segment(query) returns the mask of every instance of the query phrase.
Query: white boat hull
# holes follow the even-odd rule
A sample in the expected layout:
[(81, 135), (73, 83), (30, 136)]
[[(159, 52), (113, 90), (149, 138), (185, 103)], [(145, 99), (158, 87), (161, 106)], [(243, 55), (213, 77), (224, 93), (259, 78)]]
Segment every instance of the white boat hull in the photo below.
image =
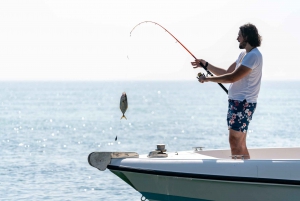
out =
[(178, 177), (172, 176), (166, 176), (150, 174), (122, 171), (116, 172), (116, 170), (110, 170), (114, 173), (118, 175), (122, 174), (121, 179), (124, 175), (130, 182), (133, 187), (149, 200), (154, 201), (172, 200), (173, 201), (192, 201), (201, 200), (206, 201), (210, 200), (221, 201), (253, 201), (258, 200), (283, 201), (287, 200), (292, 201), (299, 201), (300, 195), (300, 186), (290, 185), (272, 184), (264, 183), (246, 182), (226, 181)]
[[(293, 201), (300, 200), (300, 158), (300, 148), (292, 148), (288, 149), (258, 149), (250, 151), (253, 159), (247, 160), (224, 158), (225, 154), (229, 156), (229, 150), (189, 152), (169, 153), (167, 157), (163, 158), (148, 158), (146, 155), (133, 158), (124, 158), (112, 157), (107, 166), (107, 168), (142, 194), (146, 198), (152, 201), (156, 200), (181, 201), (212, 201), (253, 201), (257, 200), (284, 201), (288, 200)], [(90, 162), (92, 157), (97, 162), (97, 152), (93, 152), (89, 158)], [(282, 159), (274, 159), (273, 153), (279, 155)], [(98, 168), (92, 161), (91, 165)]]

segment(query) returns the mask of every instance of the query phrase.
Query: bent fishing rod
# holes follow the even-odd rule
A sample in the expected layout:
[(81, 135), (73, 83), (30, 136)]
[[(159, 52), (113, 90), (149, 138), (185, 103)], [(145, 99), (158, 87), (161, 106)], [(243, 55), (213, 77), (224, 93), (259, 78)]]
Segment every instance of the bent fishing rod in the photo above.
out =
[[(131, 34), (136, 27), (144, 23), (152, 23), (161, 27), (162, 28), (174, 38), (192, 57), (194, 57), (195, 61), (197, 59), (182, 43), (173, 35), (165, 28), (159, 24), (155, 22), (151, 21), (143, 21), (138, 24), (131, 30), (130, 35), (131, 37)], [(200, 61), (200, 64), (207, 73), (208, 75), (213, 76), (213, 75), (207, 68), (207, 64), (205, 65), (203, 65)], [(221, 88), (228, 94), (228, 90), (220, 83), (218, 83)]]

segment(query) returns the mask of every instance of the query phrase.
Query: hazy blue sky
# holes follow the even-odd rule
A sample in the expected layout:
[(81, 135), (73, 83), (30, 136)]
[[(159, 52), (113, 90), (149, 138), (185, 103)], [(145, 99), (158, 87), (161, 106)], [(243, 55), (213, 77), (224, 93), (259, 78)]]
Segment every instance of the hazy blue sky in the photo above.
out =
[(140, 22), (147, 20), (155, 21), (163, 26), (179, 39), (197, 58), (202, 58), (217, 66), (226, 68), (235, 61), (241, 51), (236, 40), (240, 25), (250, 22), (256, 25), (264, 39), (260, 49), (264, 56), (263, 76), (264, 80), (300, 79), (299, 51), (300, 41), (300, 1), (294, 0), (271, 0), (267, 1), (255, 0), (244, 1), (240, 0), (181, 0), (153, 0), (149, 1), (137, 0), (59, 0), (55, 1), (29, 0), (24, 1), (4, 0), (0, 2), (0, 81), (11, 80), (148, 80), (156, 79), (161, 80), (195, 80), (196, 71), (191, 67), (190, 63), (193, 59), (173, 38), (162, 29), (153, 24), (144, 24), (138, 27), (130, 37), (129, 33), (134, 26)]

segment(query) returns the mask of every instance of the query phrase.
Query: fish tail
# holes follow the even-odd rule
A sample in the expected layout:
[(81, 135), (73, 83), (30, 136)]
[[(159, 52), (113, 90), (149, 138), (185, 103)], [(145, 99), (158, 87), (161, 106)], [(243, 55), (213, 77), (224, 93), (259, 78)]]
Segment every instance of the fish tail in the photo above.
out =
[(127, 120), (126, 116), (123, 114), (123, 117), (122, 115), (121, 119), (124, 118)]

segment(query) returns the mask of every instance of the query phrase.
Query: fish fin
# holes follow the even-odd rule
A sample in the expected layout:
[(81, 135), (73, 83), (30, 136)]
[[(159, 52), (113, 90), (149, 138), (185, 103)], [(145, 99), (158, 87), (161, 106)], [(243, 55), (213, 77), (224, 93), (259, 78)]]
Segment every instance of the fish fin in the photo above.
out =
[(127, 120), (126, 116), (123, 114), (123, 117), (122, 115), (121, 119), (124, 118)]

